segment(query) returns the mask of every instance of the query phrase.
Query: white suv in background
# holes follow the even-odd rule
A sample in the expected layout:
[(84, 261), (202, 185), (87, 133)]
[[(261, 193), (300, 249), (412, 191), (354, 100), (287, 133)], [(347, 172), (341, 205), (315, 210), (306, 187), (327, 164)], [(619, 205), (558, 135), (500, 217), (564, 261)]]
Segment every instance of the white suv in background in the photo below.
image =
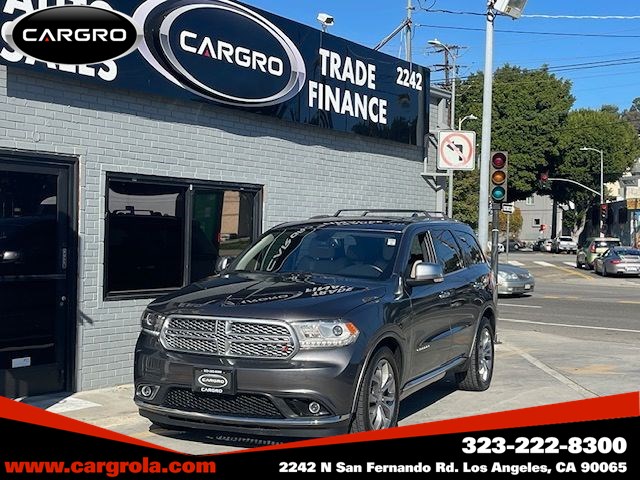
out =
[(555, 253), (567, 252), (576, 254), (577, 250), (577, 244), (572, 237), (568, 236), (560, 236), (553, 239), (552, 250)]

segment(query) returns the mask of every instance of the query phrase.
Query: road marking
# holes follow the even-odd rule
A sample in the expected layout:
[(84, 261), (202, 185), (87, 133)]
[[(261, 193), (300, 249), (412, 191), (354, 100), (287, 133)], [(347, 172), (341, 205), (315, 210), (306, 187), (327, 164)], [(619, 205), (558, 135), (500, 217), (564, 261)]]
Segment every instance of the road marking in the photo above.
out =
[(515, 346), (506, 346), (506, 349), (516, 353), (533, 365), (578, 393), (584, 397), (588, 398), (599, 395), (585, 388), (576, 382), (565, 376), (528, 353)]
[(536, 261), (532, 262), (540, 266), (547, 267), (554, 267), (554, 265), (548, 262), (542, 261)]
[(562, 261), (563, 264), (571, 267), (575, 267), (576, 266), (575, 262), (564, 261), (563, 263)]
[(499, 306), (515, 307), (524, 308), (540, 309), (543, 308), (542, 306), (528, 305), (508, 304), (506, 303), (499, 303)]
[(617, 303), (628, 304), (640, 304), (640, 301), (620, 301)]
[(508, 262), (511, 265), (521, 267), (525, 265), (525, 264), (518, 261), (512, 260)]
[(626, 329), (617, 328), (580, 325), (566, 324), (545, 322), (541, 322), (525, 320), (518, 320), (514, 319), (500, 318), (499, 321), (502, 321), (514, 323), (520, 323), (540, 325), (553, 326), (573, 328), (586, 329), (609, 331), (632, 333), (640, 333), (640, 330)]
[(565, 300), (569, 299), (574, 300), (580, 300), (581, 298), (582, 297), (572, 296), (558, 296), (546, 295), (542, 295), (542, 298), (549, 299), (560, 299)]
[[(567, 273), (585, 278), (591, 281), (595, 280), (592, 276), (581, 272), (574, 268), (570, 269), (556, 265), (552, 264), (547, 264), (550, 266), (556, 269)], [(538, 263), (547, 263), (545, 262), (535, 262)]]

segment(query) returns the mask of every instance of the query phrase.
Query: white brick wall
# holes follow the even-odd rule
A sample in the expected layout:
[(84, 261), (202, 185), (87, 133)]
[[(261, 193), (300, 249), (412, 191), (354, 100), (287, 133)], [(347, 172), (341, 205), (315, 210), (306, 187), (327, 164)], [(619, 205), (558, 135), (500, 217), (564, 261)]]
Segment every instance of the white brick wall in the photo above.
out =
[(265, 185), (264, 229), (287, 220), (303, 218), (348, 207), (437, 208), (435, 193), (420, 176), (423, 169), (421, 149), (396, 143), (321, 129), (193, 102), (177, 102), (170, 99), (108, 90), (50, 75), (35, 73), (16, 68), (0, 67), (0, 148), (72, 154), (80, 158), (79, 231), (80, 243), (78, 311), (78, 389), (83, 390), (126, 383), (132, 380), (133, 349), (139, 328), (139, 315), (149, 300), (106, 302), (102, 300), (104, 242), (105, 176), (108, 171), (125, 172), (195, 179), (241, 182)]

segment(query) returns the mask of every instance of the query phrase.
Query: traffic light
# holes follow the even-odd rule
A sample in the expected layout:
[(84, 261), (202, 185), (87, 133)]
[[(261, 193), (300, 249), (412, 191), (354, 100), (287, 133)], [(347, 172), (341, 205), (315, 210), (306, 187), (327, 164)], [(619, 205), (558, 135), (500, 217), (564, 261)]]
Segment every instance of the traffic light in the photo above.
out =
[(540, 187), (545, 188), (547, 188), (549, 184), (549, 173), (547, 172), (543, 172), (539, 174)]
[(606, 224), (607, 223), (608, 215), (608, 205), (606, 204), (601, 204), (600, 213), (601, 222), (602, 224)]
[(508, 166), (508, 156), (507, 152), (498, 151), (498, 152), (491, 152), (490, 196), (492, 201), (496, 203), (502, 203), (507, 201), (507, 184), (508, 176), (507, 172)]

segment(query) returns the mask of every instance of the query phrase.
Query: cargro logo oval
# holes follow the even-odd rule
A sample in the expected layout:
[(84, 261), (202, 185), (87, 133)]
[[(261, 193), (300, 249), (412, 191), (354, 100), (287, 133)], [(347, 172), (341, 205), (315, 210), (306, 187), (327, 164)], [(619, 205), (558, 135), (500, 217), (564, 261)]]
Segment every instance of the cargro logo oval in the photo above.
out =
[(223, 388), (228, 385), (228, 380), (224, 376), (216, 374), (204, 374), (199, 376), (198, 381), (202, 386), (212, 387)]
[(16, 50), (23, 54), (41, 61), (59, 64), (76, 65), (96, 64), (122, 57), (134, 51), (143, 35), (140, 27), (129, 17), (119, 12), (98, 7), (69, 5), (46, 8), (29, 13), (3, 25), (2, 34), (4, 40)]
[(280, 104), (298, 94), (303, 87), (306, 76), (306, 68), (301, 54), (293, 41), (279, 28), (263, 16), (247, 7), (228, 0), (214, 0), (184, 1), (167, 5), (163, 0), (146, 0), (133, 15), (134, 20), (143, 26), (145, 33), (145, 41), (140, 47), (140, 53), (158, 72), (177, 85), (201, 96), (228, 105), (247, 107), (262, 107)]

